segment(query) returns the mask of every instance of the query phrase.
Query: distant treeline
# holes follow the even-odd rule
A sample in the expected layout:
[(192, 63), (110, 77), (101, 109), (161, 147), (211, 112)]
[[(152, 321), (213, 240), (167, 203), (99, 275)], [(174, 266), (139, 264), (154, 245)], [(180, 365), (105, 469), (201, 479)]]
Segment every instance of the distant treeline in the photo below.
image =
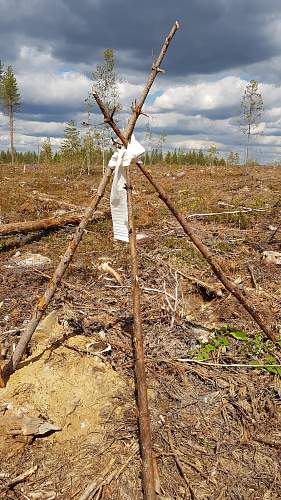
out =
[[(195, 150), (185, 151), (178, 149), (172, 151), (164, 152), (154, 149), (150, 152), (146, 152), (143, 157), (143, 160), (146, 165), (151, 165), (159, 163), (170, 165), (174, 164), (179, 165), (217, 165), (221, 166), (232, 165), (236, 165), (240, 163), (239, 156), (237, 153), (230, 152), (227, 158), (220, 157), (215, 150), (206, 152), (202, 150)], [(14, 152), (15, 163), (20, 164), (39, 164), (65, 162), (65, 156), (60, 152), (56, 152), (47, 156), (41, 151), (39, 154), (34, 151), (28, 151), (26, 152)], [(101, 164), (103, 155), (102, 150), (98, 148), (91, 150), (90, 161), (92, 166)], [(86, 161), (86, 153), (80, 151), (78, 155), (73, 155), (71, 159), (73, 164), (80, 164)], [(0, 163), (11, 163), (12, 160), (10, 151), (0, 151)], [(107, 150), (105, 154), (106, 163), (113, 153), (113, 150)]]
[[(217, 152), (205, 152), (202, 150), (195, 150), (185, 151), (180, 149), (176, 149), (172, 151), (162, 152), (156, 149), (152, 149), (152, 152), (145, 152), (145, 164), (155, 164), (163, 162), (168, 165), (172, 164), (183, 165), (218, 165), (225, 166), (228, 162), (223, 158), (218, 156)], [(237, 158), (234, 153), (230, 158), (233, 164), (235, 163), (239, 163), (239, 157)]]

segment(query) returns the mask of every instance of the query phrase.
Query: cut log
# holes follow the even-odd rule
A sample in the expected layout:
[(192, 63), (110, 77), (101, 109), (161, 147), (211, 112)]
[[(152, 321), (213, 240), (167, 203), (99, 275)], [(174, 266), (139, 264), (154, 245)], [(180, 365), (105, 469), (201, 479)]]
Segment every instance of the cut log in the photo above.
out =
[[(11, 223), (0, 226), (0, 236), (6, 236), (16, 234), (26, 234), (26, 233), (53, 229), (66, 226), (67, 225), (78, 225), (83, 217), (83, 214), (74, 214), (37, 220), (21, 222)], [(106, 218), (110, 218), (110, 211), (99, 211), (95, 212), (91, 220), (96, 221)]]

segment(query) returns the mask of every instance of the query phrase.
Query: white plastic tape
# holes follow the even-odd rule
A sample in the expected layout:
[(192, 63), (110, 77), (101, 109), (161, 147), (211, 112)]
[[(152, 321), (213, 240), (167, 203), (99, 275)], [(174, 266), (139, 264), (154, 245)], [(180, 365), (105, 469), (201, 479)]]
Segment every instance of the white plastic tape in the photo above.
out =
[(127, 148), (123, 147), (118, 151), (114, 153), (108, 164), (109, 167), (114, 168), (114, 174), (111, 192), (110, 201), (111, 210), (113, 225), (114, 239), (129, 242), (128, 212), (126, 187), (125, 168), (129, 166), (132, 160), (136, 158), (145, 152), (145, 149), (135, 138), (133, 134), (131, 140)]

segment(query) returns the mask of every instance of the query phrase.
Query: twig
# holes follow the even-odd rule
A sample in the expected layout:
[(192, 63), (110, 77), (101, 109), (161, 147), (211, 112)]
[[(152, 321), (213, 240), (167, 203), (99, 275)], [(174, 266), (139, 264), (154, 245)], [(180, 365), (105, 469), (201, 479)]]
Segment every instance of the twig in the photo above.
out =
[[(61, 283), (62, 285), (67, 287), (68, 288), (76, 291), (83, 294), (88, 297), (92, 299), (96, 299), (96, 295), (86, 290), (78, 285), (76, 285), (65, 280), (61, 280)], [(51, 276), (37, 269), (29, 269), (29, 271), (33, 273), (38, 274), (43, 277), (49, 280), (51, 279)]]
[(114, 460), (111, 461), (104, 474), (100, 481), (94, 480), (87, 488), (84, 493), (80, 496), (78, 500), (88, 500), (94, 496), (97, 492), (103, 488), (103, 486), (110, 484), (113, 480), (117, 480), (119, 477), (129, 464), (138, 451), (138, 445), (134, 444), (132, 447), (132, 452), (131, 454), (120, 468), (113, 471), (107, 476), (108, 473), (112, 467)]
[[(168, 297), (175, 301), (176, 300), (174, 296), (164, 290), (153, 288), (141, 287), (141, 290), (148, 293), (153, 292), (163, 294)], [(131, 288), (130, 286), (124, 285), (120, 286), (116, 285), (106, 285), (107, 288)]]
[(269, 210), (263, 209), (252, 209), (248, 208), (247, 210), (245, 207), (245, 209), (230, 211), (219, 212), (207, 213), (199, 213), (191, 214), (187, 216), (188, 219), (193, 218), (202, 217), (221, 216), (232, 214), (248, 213), (249, 214), (252, 212), (265, 212)]
[(223, 368), (241, 367), (242, 368), (270, 368), (268, 367), (275, 368), (281, 368), (281, 364), (230, 364), (214, 363), (201, 361), (191, 358), (174, 358), (176, 359), (166, 360), (160, 360), (163, 361), (169, 361), (173, 362), (175, 361), (180, 362), (195, 363), (201, 365), (214, 367)]
[(248, 269), (250, 273), (252, 282), (255, 289), (258, 290), (258, 286), (254, 275), (253, 269), (250, 265), (249, 263), (248, 265)]
[(222, 293), (222, 288), (216, 289), (214, 287), (207, 283), (193, 276), (189, 275), (186, 274), (181, 271), (177, 270), (178, 274), (179, 274), (186, 279), (203, 288), (210, 294), (212, 294), (218, 297), (219, 298), (221, 298), (223, 294)]
[(188, 275), (180, 270), (172, 266), (171, 265), (171, 264), (166, 262), (158, 257), (156, 257), (156, 260), (163, 265), (167, 266), (168, 267), (176, 272), (181, 276), (186, 279), (203, 288), (210, 294), (212, 294), (220, 298), (223, 296), (223, 292), (222, 294), (223, 288), (219, 284), (217, 288), (216, 288), (208, 283), (199, 279), (194, 276)]
[(115, 461), (114, 459), (111, 459), (109, 463), (105, 468), (101, 476), (90, 483), (82, 495), (80, 495), (78, 500), (88, 500), (92, 499), (95, 494), (99, 489), (100, 488), (100, 484), (104, 482), (107, 475), (110, 471), (114, 465)]
[(267, 439), (263, 437), (256, 436), (252, 436), (252, 438), (253, 440), (263, 444), (268, 445), (268, 446), (277, 448), (279, 451), (281, 446), (281, 441), (275, 441)]
[(167, 429), (168, 439), (169, 445), (175, 461), (179, 471), (186, 484), (190, 494), (191, 499), (194, 500), (196, 499), (196, 497), (192, 487), (191, 486), (189, 481), (182, 466), (177, 454), (175, 447), (174, 447), (172, 435), (170, 429)]
[(281, 221), (277, 226), (276, 228), (271, 235), (268, 241), (268, 243), (271, 243), (274, 239), (274, 238), (278, 231), (281, 227)]
[(19, 475), (7, 483), (6, 487), (10, 488), (15, 486), (20, 483), (24, 481), (38, 470), (38, 466), (37, 465), (32, 467), (25, 472)]
[(136, 454), (138, 452), (139, 448), (137, 444), (134, 444), (132, 447), (132, 452), (131, 454), (121, 467), (117, 470), (113, 471), (104, 482), (104, 484), (102, 485), (108, 484), (114, 480), (117, 480), (122, 473), (126, 468)]
[(8, 334), (15, 333), (21, 331), (25, 330), (23, 329), (25, 328), (15, 328), (17, 329), (13, 329), (2, 332), (0, 332), (0, 336), (2, 336)]
[[(174, 278), (176, 283), (175, 290), (175, 295), (174, 297), (166, 292), (166, 284), (165, 279), (163, 285), (165, 298), (172, 315), (170, 327), (173, 328), (175, 323), (176, 313), (179, 301), (178, 298), (178, 290), (179, 284), (177, 276), (177, 272), (175, 272)], [(172, 298), (174, 302), (173, 306), (168, 297)]]
[(59, 200), (54, 197), (53, 196), (53, 195), (37, 192), (39, 191), (34, 190), (31, 194), (36, 195), (36, 199), (42, 202), (48, 202), (56, 204), (60, 206), (64, 206), (67, 208), (80, 212), (86, 208), (85, 206), (78, 206), (74, 204), (67, 202), (63, 200)]

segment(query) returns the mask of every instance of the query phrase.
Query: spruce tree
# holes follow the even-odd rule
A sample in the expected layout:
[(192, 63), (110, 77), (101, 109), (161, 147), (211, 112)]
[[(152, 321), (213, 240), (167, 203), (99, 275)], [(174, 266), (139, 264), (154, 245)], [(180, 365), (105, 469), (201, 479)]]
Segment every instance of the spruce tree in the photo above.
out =
[(165, 157), (165, 163), (168, 165), (170, 165), (172, 161), (172, 159), (170, 151), (168, 151)]
[(14, 163), (15, 154), (14, 143), (14, 113), (19, 110), (21, 104), (20, 93), (19, 93), (17, 81), (11, 66), (8, 66), (6, 71), (2, 74), (1, 89), (0, 98), (4, 113), (8, 115), (9, 121), (10, 145), (11, 155), (11, 159), (13, 165)]
[(177, 151), (175, 148), (172, 154), (172, 163), (176, 165), (178, 162), (178, 156)]

